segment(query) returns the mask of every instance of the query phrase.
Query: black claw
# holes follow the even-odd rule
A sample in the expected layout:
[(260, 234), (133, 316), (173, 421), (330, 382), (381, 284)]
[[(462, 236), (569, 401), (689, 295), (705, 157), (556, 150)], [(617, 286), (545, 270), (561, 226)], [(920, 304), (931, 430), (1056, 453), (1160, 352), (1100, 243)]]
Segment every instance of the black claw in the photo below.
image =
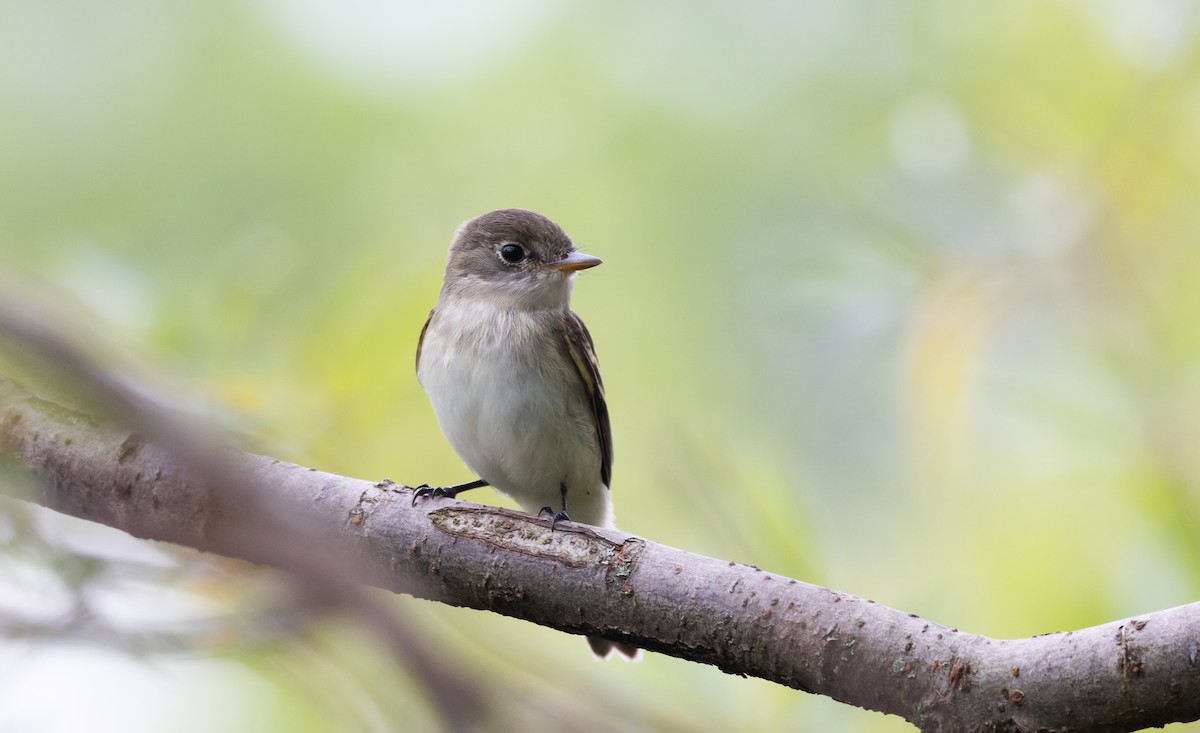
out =
[(443, 497), (448, 496), (444, 487), (431, 487), (427, 484), (423, 484), (413, 488), (412, 506), (415, 506), (418, 499), (427, 496)]
[(454, 486), (446, 487), (431, 487), (427, 484), (423, 484), (413, 489), (413, 495), (412, 504), (414, 507), (417, 499), (426, 496), (430, 496), (448, 498), (454, 498), (459, 494), (465, 491), (480, 487), (489, 486), (488, 482), (482, 479), (475, 480)]
[(551, 530), (553, 531), (559, 521), (572, 521), (565, 510), (556, 512), (551, 507), (545, 506), (539, 511), (538, 516), (549, 515), (551, 518)]

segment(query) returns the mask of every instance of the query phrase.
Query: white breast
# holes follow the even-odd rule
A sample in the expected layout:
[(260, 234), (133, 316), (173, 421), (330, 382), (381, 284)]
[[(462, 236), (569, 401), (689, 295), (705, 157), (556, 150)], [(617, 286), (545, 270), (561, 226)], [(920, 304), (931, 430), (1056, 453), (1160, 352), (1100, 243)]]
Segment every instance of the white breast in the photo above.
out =
[(570, 358), (563, 335), (553, 327), (558, 322), (548, 312), (503, 310), (482, 304), (441, 304), (424, 338), (417, 377), (429, 395), (443, 433), (465, 463), (483, 479), (518, 502), (525, 511), (536, 512), (546, 505), (557, 511), (561, 503), (560, 485), (568, 487), (568, 512), (575, 521), (611, 526), (611, 514), (608, 490), (600, 480), (600, 447), (594, 420), (581, 380)]

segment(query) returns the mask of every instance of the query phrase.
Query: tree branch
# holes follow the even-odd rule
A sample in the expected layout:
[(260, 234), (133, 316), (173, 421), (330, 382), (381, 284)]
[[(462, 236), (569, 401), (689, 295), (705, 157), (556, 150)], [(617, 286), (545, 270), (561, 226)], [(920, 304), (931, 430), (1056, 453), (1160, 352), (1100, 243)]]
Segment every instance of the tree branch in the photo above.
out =
[[(460, 501), (432, 500), (412, 508), (410, 490), (387, 481), (374, 483), (326, 473), (261, 456), (228, 451), (229, 462), (254, 479), (262, 503), (313, 528), (360, 563), (373, 585), (451, 604), (492, 611), (573, 633), (605, 636), (679, 658), (714, 665), (729, 673), (758, 677), (865, 708), (900, 715), (926, 730), (1129, 730), (1200, 718), (1200, 602), (1078, 631), (1001, 641), (961, 632), (862, 599), (742, 565), (689, 553), (615, 531), (568, 523), (551, 533), (548, 520)], [(220, 506), (196, 478), (181, 470), (167, 453), (143, 437), (35, 396), (0, 378), (0, 448), (42, 480), (43, 492), (31, 500), (68, 514), (116, 527), (142, 538), (163, 540), (236, 557), (247, 555), (245, 542), (229, 541), (240, 534), (237, 507)]]
[[(133, 460), (141, 450), (141, 435), (154, 435), (156, 471), (152, 480), (139, 474), (134, 478), (173, 487), (172, 498), (184, 498), (184, 503), (172, 507), (179, 525), (155, 527), (158, 533), (141, 535), (136, 530), (138, 505), (121, 506), (119, 500), (108, 506), (116, 512), (106, 524), (140, 535), (203, 547), (187, 540), (188, 521), (200, 522), (201, 536), (222, 554), (271, 565), (281, 570), (297, 600), (308, 606), (350, 614), (363, 624), (399, 664), (408, 668), (448, 731), (466, 731), (488, 715), (492, 703), (486, 690), (437, 655), (375, 596), (366, 592), (357, 563), (327, 543), (317, 527), (300, 521), (291, 512), (268, 505), (262, 480), (269, 479), (240, 466), (240, 455), (222, 448), (208, 429), (154, 402), (146, 393), (104, 368), (30, 306), (0, 296), (0, 341), (15, 341), (17, 356), (37, 364), (42, 375), (64, 379), (105, 413), (135, 431), (126, 431), (116, 456), (119, 463)], [(0, 377), (0, 396), (10, 389), (40, 409), (33, 432), (24, 434), (31, 446), (38, 447), (41, 427), (51, 428), (56, 417), (73, 427), (94, 426), (98, 432), (78, 435), (84, 441), (102, 440), (116, 429), (85, 413), (61, 407), (23, 392), (13, 383)], [(33, 473), (49, 479), (46, 489), (63, 488), (60, 497), (87, 501), (86, 472), (88, 466), (73, 463), (87, 454), (42, 454), (35, 449), (40, 464), (26, 465)], [(8, 410), (0, 420), (0, 458), (4, 457), (6, 438), (21, 435), (23, 412)], [(47, 469), (59, 469), (57, 482), (42, 471)], [(76, 438), (64, 438), (61, 447), (70, 448)], [(132, 492), (130, 484), (116, 491)]]

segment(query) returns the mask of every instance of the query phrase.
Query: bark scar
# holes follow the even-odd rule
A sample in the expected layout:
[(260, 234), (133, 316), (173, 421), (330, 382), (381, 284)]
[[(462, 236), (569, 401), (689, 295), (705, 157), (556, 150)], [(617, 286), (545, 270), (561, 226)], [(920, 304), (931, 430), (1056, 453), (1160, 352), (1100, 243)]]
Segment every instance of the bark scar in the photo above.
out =
[[(1125, 679), (1141, 675), (1145, 669), (1139, 648), (1132, 641), (1129, 627), (1123, 624), (1118, 629), (1117, 638), (1119, 649), (1118, 665)], [(1131, 624), (1136, 631), (1144, 627), (1146, 622), (1134, 620)]]
[(568, 567), (604, 567), (619, 579), (626, 581), (635, 569), (643, 542), (631, 539), (623, 543), (612, 541), (590, 526), (571, 523), (559, 523), (553, 531), (549, 531), (546, 522), (525, 514), (494, 507), (454, 506), (434, 509), (428, 515), (435, 528), (453, 537), (480, 541), (499, 549), (552, 560)]

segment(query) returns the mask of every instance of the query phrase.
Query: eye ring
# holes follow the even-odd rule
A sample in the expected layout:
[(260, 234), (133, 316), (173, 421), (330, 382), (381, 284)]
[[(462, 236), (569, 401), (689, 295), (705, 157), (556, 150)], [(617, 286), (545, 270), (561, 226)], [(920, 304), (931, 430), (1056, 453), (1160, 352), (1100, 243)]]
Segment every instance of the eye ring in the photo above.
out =
[(500, 258), (505, 262), (509, 264), (517, 264), (526, 258), (526, 253), (524, 248), (517, 244), (510, 243), (502, 246), (498, 251)]

